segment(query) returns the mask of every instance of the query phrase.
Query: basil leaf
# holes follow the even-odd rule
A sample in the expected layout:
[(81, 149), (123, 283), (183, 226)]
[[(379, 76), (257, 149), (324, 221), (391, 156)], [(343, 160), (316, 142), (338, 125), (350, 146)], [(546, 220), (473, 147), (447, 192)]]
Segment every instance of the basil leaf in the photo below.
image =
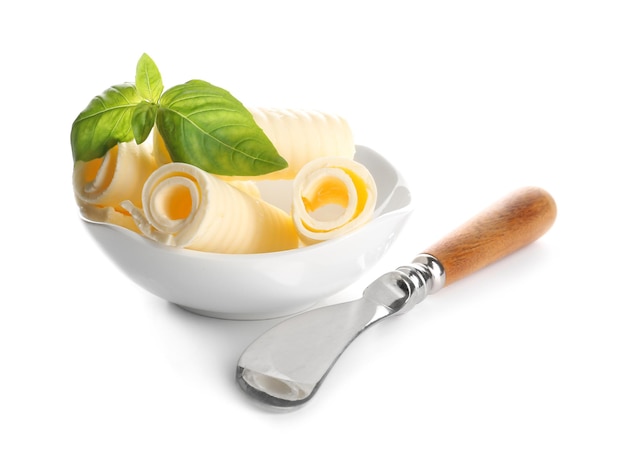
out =
[(287, 167), (287, 163), (278, 153), (274, 146), (254, 120), (250, 112), (235, 98), (227, 91), (202, 80), (193, 80), (169, 89), (161, 96), (156, 124), (173, 161), (183, 162), (194, 165), (210, 173), (224, 175), (250, 176), (270, 173)]
[(160, 72), (154, 61), (146, 54), (144, 53), (140, 58), (137, 64), (136, 69), (135, 84), (141, 97), (150, 102), (157, 103), (164, 89)]
[(142, 100), (135, 86), (128, 83), (110, 87), (101, 94), (93, 98), (89, 104), (79, 115), (73, 123), (70, 137), (74, 161), (89, 161), (103, 156), (110, 149), (120, 142), (125, 142), (133, 139), (133, 134), (131, 123), (133, 112), (137, 104)]
[(157, 112), (157, 105), (152, 103), (142, 102), (137, 105), (134, 110), (131, 123), (134, 136), (137, 144), (141, 144), (146, 140), (154, 126)]

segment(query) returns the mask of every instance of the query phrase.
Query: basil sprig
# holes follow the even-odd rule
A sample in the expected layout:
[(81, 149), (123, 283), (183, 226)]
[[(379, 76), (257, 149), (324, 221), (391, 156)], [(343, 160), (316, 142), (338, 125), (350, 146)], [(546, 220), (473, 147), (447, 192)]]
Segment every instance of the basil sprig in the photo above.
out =
[(266, 174), (285, 168), (287, 164), (245, 107), (227, 91), (202, 80), (192, 80), (164, 91), (161, 75), (155, 63), (147, 54), (143, 54), (137, 64), (135, 82), (112, 86), (93, 99), (74, 121), (71, 132), (71, 144), (74, 161), (88, 161), (101, 157), (118, 143), (134, 140), (140, 144), (147, 139), (155, 125), (161, 135), (173, 161), (188, 163), (214, 174), (237, 176), (250, 176)]

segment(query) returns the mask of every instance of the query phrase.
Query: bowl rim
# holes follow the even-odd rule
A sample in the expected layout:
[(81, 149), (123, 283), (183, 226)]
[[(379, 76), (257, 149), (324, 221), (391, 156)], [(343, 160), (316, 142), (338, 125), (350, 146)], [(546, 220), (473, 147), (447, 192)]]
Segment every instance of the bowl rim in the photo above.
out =
[[(196, 250), (166, 245), (142, 235), (122, 226), (110, 223), (92, 220), (87, 218), (79, 213), (79, 218), (84, 222), (88, 224), (111, 229), (138, 242), (144, 243), (153, 248), (159, 249), (186, 256), (202, 259), (213, 259), (218, 260), (228, 259), (233, 261), (242, 260), (261, 260), (265, 258), (291, 257), (300, 254), (308, 253), (316, 250), (325, 249), (335, 244), (344, 243), (348, 240), (357, 236), (360, 230), (356, 230), (339, 237), (327, 240), (311, 245), (294, 248), (286, 250), (260, 253), (249, 253), (245, 254), (239, 253), (219, 253)], [(407, 204), (406, 206), (392, 211), (384, 213), (371, 220), (367, 225), (382, 223), (385, 219), (406, 213), (412, 211), (412, 204)]]

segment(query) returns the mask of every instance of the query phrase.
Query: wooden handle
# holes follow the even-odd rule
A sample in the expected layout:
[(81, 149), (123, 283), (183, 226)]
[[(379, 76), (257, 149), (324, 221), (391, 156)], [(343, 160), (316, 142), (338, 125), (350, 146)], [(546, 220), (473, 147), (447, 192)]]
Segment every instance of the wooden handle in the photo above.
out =
[(446, 276), (445, 287), (531, 243), (543, 235), (552, 225), (556, 217), (556, 203), (546, 190), (534, 187), (528, 187), (517, 190), (474, 217), (428, 249), (423, 252), (435, 256), (443, 266)]

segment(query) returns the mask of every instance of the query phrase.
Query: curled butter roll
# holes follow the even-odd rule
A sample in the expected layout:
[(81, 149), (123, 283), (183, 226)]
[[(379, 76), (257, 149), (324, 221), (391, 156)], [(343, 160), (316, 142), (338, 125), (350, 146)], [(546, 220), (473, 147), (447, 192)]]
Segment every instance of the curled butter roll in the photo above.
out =
[(168, 245), (209, 252), (236, 254), (259, 253), (286, 250), (298, 247), (298, 238), (290, 216), (282, 210), (261, 200), (194, 166), (184, 163), (168, 163), (153, 172), (144, 185), (142, 194), (143, 212), (130, 204), (124, 205), (136, 219), (137, 223), (145, 235)]
[(303, 167), (294, 180), (292, 215), (297, 232), (304, 244), (312, 244), (346, 234), (362, 226), (372, 218), (377, 198), (377, 190), (375, 181), (368, 169), (357, 161), (340, 158), (323, 158), (312, 161)]
[(102, 157), (87, 162), (77, 161), (74, 166), (73, 173), (73, 184), (74, 194), (82, 214), (87, 218), (97, 221), (113, 223), (132, 228), (132, 221), (127, 219), (128, 215), (121, 205), (123, 201), (129, 200), (134, 204), (141, 207), (141, 192), (144, 183), (157, 166), (152, 154), (152, 146), (146, 143), (138, 145), (133, 141), (120, 143), (111, 149)]
[(315, 159), (326, 157), (339, 157), (353, 160), (355, 152), (355, 145), (351, 128), (345, 119), (335, 114), (305, 110), (270, 108), (249, 108), (256, 123), (264, 132), (280, 154), (290, 164), (287, 168), (264, 176), (265, 179), (294, 179), (304, 165)]
[[(314, 159), (333, 156), (349, 159), (354, 159), (355, 146), (352, 130), (345, 119), (335, 114), (314, 111), (272, 108), (250, 108), (249, 110), (258, 126), (262, 129), (277, 151), (288, 163), (288, 168), (267, 174), (244, 178), (252, 180), (266, 180), (293, 179), (303, 166)], [(173, 162), (161, 135), (155, 127), (153, 134), (154, 156), (159, 165)], [(223, 179), (230, 181), (243, 178), (236, 176), (219, 176)]]

